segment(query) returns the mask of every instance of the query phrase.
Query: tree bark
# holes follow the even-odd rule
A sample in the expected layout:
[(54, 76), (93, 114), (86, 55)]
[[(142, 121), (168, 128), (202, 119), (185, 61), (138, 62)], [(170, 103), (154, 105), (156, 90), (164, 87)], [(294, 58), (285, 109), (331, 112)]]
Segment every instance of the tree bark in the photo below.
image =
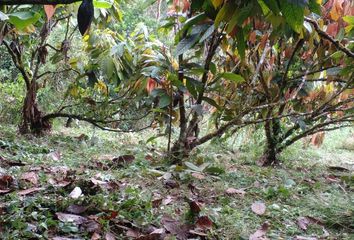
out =
[(47, 5), (66, 4), (70, 4), (76, 2), (83, 1), (81, 0), (0, 0), (0, 5), (19, 5), (30, 4)]
[[(260, 165), (264, 166), (268, 166), (275, 165), (278, 163), (277, 154), (278, 154), (277, 147), (278, 144), (277, 139), (276, 132), (273, 131), (278, 131), (277, 127), (272, 126), (272, 120), (267, 120), (264, 126), (267, 144), (265, 153), (264, 154), (259, 161)], [(271, 108), (268, 112), (267, 117), (268, 118), (271, 116), (272, 110)]]

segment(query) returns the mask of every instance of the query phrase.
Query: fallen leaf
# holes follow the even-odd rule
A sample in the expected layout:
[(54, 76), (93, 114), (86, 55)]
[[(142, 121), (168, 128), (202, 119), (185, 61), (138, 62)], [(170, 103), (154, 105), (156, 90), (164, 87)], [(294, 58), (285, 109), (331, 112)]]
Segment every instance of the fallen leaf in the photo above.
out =
[(5, 168), (7, 167), (20, 166), (24, 166), (27, 164), (25, 164), (20, 161), (11, 161), (4, 158), (0, 156), (0, 165), (1, 167), (5, 167)]
[(318, 240), (318, 238), (314, 237), (309, 237), (297, 236), (293, 239), (296, 240)]
[(0, 194), (5, 194), (10, 192), (12, 190), (8, 189), (2, 190), (0, 188)]
[(205, 179), (205, 175), (202, 175), (204, 174), (193, 172), (195, 173), (190, 174), (195, 178), (201, 180)]
[(79, 240), (81, 240), (76, 238), (74, 239), (74, 238), (60, 237), (53, 237), (52, 240)]
[(121, 167), (125, 165), (130, 164), (135, 160), (135, 156), (133, 155), (123, 155), (116, 158), (113, 158), (112, 161), (116, 166), (120, 166)]
[(250, 234), (249, 240), (265, 240), (269, 239), (265, 236), (270, 226), (271, 225), (267, 222), (266, 222), (262, 224), (261, 228), (256, 231), (256, 232), (251, 235)]
[(110, 215), (106, 216), (103, 216), (102, 219), (106, 220), (110, 220), (114, 219), (118, 216), (118, 212), (116, 211), (112, 211), (111, 210)]
[(195, 230), (190, 230), (189, 233), (192, 233), (190, 234), (195, 235), (203, 237), (207, 237), (208, 235), (208, 234)]
[(49, 152), (51, 153), (47, 154), (47, 157), (50, 158), (55, 161), (59, 161), (61, 158), (61, 153), (59, 151), (55, 151), (53, 152)]
[(82, 191), (80, 187), (75, 187), (69, 195), (69, 197), (73, 199), (77, 199), (82, 195)]
[(137, 238), (141, 235), (140, 232), (137, 231), (133, 229), (129, 229), (126, 233), (126, 236), (132, 238)]
[(208, 218), (210, 217), (204, 216), (200, 217), (199, 217), (196, 223), (197, 226), (202, 229), (211, 229), (213, 225), (213, 222)]
[(18, 192), (18, 195), (24, 196), (27, 195), (43, 190), (45, 189), (43, 188), (31, 188), (29, 189), (23, 190)]
[(5, 190), (7, 190), (13, 182), (14, 180), (12, 176), (8, 175), (0, 175), (0, 189)]
[(241, 189), (229, 188), (226, 190), (226, 194), (230, 195), (234, 195), (237, 194), (243, 196), (247, 193), (243, 190)]
[(87, 221), (87, 218), (77, 215), (72, 214), (68, 214), (59, 212), (55, 214), (59, 220), (63, 222), (71, 222), (77, 225), (80, 225)]
[(323, 226), (323, 222), (320, 220), (316, 219), (312, 217), (307, 216), (305, 217), (299, 217), (297, 220), (297, 224), (299, 227), (301, 229), (305, 231), (307, 230), (308, 226), (308, 225), (313, 224), (315, 224)]
[(86, 211), (87, 209), (88, 208), (83, 206), (77, 205), (71, 205), (65, 210), (68, 212), (74, 214), (80, 214)]
[(163, 228), (160, 228), (156, 229), (149, 234), (161, 234), (165, 233), (165, 230)]
[(162, 234), (156, 233), (150, 233), (150, 234), (138, 237), (138, 238), (135, 239), (137, 240), (156, 240), (163, 239), (162, 236)]
[(332, 183), (336, 183), (340, 182), (340, 181), (339, 177), (333, 175), (329, 175), (325, 177), (327, 181)]
[(38, 183), (38, 174), (35, 172), (27, 172), (22, 174), (20, 179), (23, 180), (27, 181), (33, 184), (33, 185), (37, 185)]
[(331, 170), (345, 172), (349, 172), (351, 171), (347, 168), (339, 166), (329, 166), (328, 169)]
[(109, 232), (105, 234), (105, 240), (116, 240), (115, 236), (111, 233)]
[(101, 239), (101, 236), (97, 233), (96, 232), (94, 233), (93, 234), (91, 238), (91, 240), (97, 240)]
[(192, 214), (196, 215), (200, 213), (201, 211), (201, 204), (199, 202), (195, 201), (189, 201), (190, 210)]
[(48, 179), (48, 183), (49, 183), (54, 187), (64, 187), (68, 186), (73, 182), (69, 181), (56, 181), (53, 179)]
[(179, 184), (178, 182), (174, 180), (169, 179), (165, 181), (164, 180), (164, 185), (165, 183), (166, 187), (173, 189), (174, 188), (179, 188)]
[(167, 231), (176, 236), (177, 236), (178, 239), (187, 239), (188, 233), (189, 231), (188, 226), (182, 224), (178, 221), (171, 218), (167, 216), (164, 216), (161, 221), (161, 222), (163, 226), (166, 230)]
[(82, 224), (82, 225), (81, 229), (85, 232), (93, 233), (97, 233), (101, 231), (101, 225), (97, 222), (94, 220), (88, 220), (86, 221)]
[(251, 207), (252, 211), (258, 215), (263, 215), (265, 213), (266, 209), (266, 207), (264, 203), (262, 202), (256, 202), (254, 203), (253, 203)]
[(172, 198), (169, 194), (164, 200), (163, 198), (162, 204), (164, 205), (168, 205), (173, 202), (174, 198), (173, 200), (173, 196)]
[(155, 198), (157, 199), (153, 199), (152, 202), (152, 207), (154, 208), (158, 208), (161, 204), (163, 199), (161, 198)]

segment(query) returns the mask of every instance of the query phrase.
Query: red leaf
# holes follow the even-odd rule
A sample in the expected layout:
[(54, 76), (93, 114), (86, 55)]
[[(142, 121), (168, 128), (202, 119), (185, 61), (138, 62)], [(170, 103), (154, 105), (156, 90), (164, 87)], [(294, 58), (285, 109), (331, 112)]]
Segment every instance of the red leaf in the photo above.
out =
[(47, 16), (47, 19), (50, 20), (53, 16), (55, 12), (56, 5), (44, 5), (44, 10)]
[(0, 178), (0, 190), (7, 190), (11, 184), (12, 184), (14, 180), (13, 177), (12, 177), (9, 175), (1, 175)]
[(149, 94), (157, 87), (157, 83), (156, 82), (153, 78), (149, 78), (147, 82), (146, 89)]
[(338, 34), (339, 30), (339, 27), (338, 22), (333, 22), (335, 23), (331, 23), (327, 25), (327, 27), (326, 31), (330, 36), (334, 37)]
[(190, 201), (189, 204), (191, 212), (191, 213), (196, 215), (200, 213), (201, 211), (201, 204), (199, 202), (195, 201)]
[(118, 216), (118, 212), (116, 211), (111, 211), (109, 216), (105, 216), (101, 218), (105, 220), (110, 220), (114, 219)]

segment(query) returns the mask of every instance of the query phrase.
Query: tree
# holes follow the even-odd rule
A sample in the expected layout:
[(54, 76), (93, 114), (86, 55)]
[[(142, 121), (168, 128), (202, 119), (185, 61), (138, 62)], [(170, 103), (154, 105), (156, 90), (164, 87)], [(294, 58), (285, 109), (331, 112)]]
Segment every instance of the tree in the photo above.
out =
[[(121, 83), (122, 77), (128, 79), (129, 75), (132, 71), (130, 61), (133, 59), (128, 50), (123, 44), (123, 39), (118, 39), (118, 35), (106, 34), (106, 38), (110, 40), (109, 44), (105, 43), (106, 50), (98, 52), (91, 48), (86, 48), (87, 53), (91, 54), (91, 61), (85, 62), (85, 57), (76, 60), (76, 64), (69, 58), (70, 48), (70, 43), (75, 36), (75, 29), (71, 21), (72, 13), (67, 7), (60, 7), (56, 11), (55, 7), (51, 7), (45, 6), (44, 10), (39, 6), (33, 7), (23, 6), (19, 12), (16, 6), (10, 6), (5, 8), (6, 12), (0, 12), (3, 22), (1, 22), (0, 33), (2, 44), (6, 46), (8, 52), (12, 58), (14, 64), (20, 72), (26, 84), (26, 95), (23, 107), (23, 119), (19, 129), (23, 133), (32, 132), (38, 134), (45, 130), (50, 129), (50, 120), (56, 117), (72, 117), (91, 122), (99, 126), (97, 122), (102, 123), (112, 123), (112, 119), (107, 122), (101, 119), (93, 118), (88, 118), (86, 113), (77, 114), (63, 113), (63, 109), (68, 110), (69, 106), (59, 106), (58, 112), (45, 115), (41, 112), (37, 102), (37, 91), (39, 87), (39, 81), (49, 76), (71, 72), (67, 77), (79, 80), (83, 78), (89, 79), (85, 86), (97, 87), (101, 86), (101, 90), (107, 87), (101, 79), (107, 77), (107, 81), (113, 81), (117, 84)], [(108, 24), (113, 24), (118, 20), (112, 21), (112, 17), (119, 20), (120, 14), (116, 3), (101, 1), (100, 2), (94, 1), (94, 4), (98, 9), (100, 25), (104, 29)], [(65, 28), (63, 39), (59, 47), (51, 45), (48, 41), (49, 36), (55, 27), (60, 25)], [(48, 56), (53, 64), (63, 66), (63, 69), (52, 71), (46, 71), (45, 68)], [(99, 40), (97, 34), (90, 34), (90, 44), (98, 44)], [(109, 99), (104, 89), (104, 102), (102, 99), (102, 104), (106, 104), (106, 102), (116, 103), (117, 100)], [(97, 70), (97, 65), (106, 66), (103, 71)], [(75, 85), (70, 85), (69, 93), (76, 93), (73, 87)], [(111, 52), (112, 47), (116, 47), (117, 54)], [(118, 93), (114, 92), (112, 97), (116, 98)], [(108, 21), (107, 15), (112, 15)], [(55, 11), (55, 18), (52, 18)], [(113, 63), (107, 66), (106, 63)], [(117, 65), (113, 64), (117, 61)]]
[[(317, 1), (302, 2), (296, 1), (191, 1), (174, 1), (165, 25), (175, 32), (176, 46), (171, 51), (165, 46), (159, 48), (155, 47), (147, 58), (144, 73), (152, 81), (158, 82), (162, 86), (152, 93), (164, 100), (162, 106), (170, 106), (166, 112), (169, 117), (168, 128), (172, 127), (173, 119), (179, 119), (179, 136), (170, 151), (178, 162), (195, 147), (227, 132), (236, 133), (238, 129), (251, 124), (264, 124), (268, 144), (265, 155), (265, 164), (276, 163), (276, 155), (296, 140), (319, 131), (325, 131), (340, 127), (339, 123), (349, 123), (353, 121), (352, 109), (353, 105), (352, 81), (353, 53), (345, 37), (338, 41), (323, 31), (313, 13), (321, 14), (321, 7)], [(333, 86), (326, 95), (327, 99), (321, 97), (311, 109), (305, 105), (306, 97), (332, 84)], [(206, 112), (210, 113), (215, 126), (201, 137), (199, 127)], [(310, 85), (329, 71), (332, 75), (321, 82), (337, 80), (330, 84), (325, 84), (321, 87)], [(301, 129), (301, 118), (306, 118), (308, 129)], [(350, 23), (342, 25), (347, 27), (347, 37), (352, 36)], [(177, 108), (173, 107), (172, 98), (179, 95)], [(350, 8), (352, 4), (347, 0), (345, 7)], [(301, 67), (310, 64), (307, 70)], [(335, 4), (334, 0), (326, 4)], [(310, 76), (316, 77), (307, 81)], [(311, 48), (315, 48), (315, 52), (311, 52)], [(300, 47), (304, 50), (298, 52)]]

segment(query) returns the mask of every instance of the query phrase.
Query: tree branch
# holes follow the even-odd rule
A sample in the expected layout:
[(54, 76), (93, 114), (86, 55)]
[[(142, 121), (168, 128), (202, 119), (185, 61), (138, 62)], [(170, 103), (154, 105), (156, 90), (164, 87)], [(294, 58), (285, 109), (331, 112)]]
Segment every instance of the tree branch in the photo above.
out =
[(316, 21), (307, 17), (305, 17), (305, 21), (310, 23), (314, 26), (315, 30), (319, 35), (321, 37), (329, 41), (338, 49), (343, 52), (349, 57), (354, 58), (354, 52), (351, 52), (348, 48), (344, 47), (341, 43), (333, 38), (325, 32), (320, 29), (320, 27)]

